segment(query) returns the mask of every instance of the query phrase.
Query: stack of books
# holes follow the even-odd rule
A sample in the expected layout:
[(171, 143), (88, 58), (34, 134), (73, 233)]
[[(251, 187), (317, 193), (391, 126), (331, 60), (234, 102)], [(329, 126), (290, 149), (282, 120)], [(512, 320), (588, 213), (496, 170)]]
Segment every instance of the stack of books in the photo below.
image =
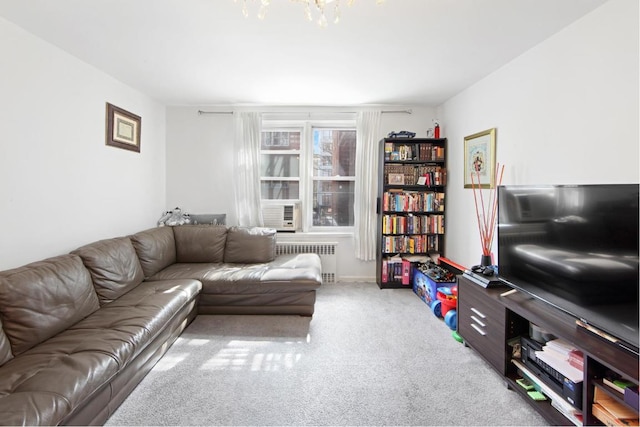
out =
[(583, 381), (584, 374), (581, 365), (574, 359), (583, 359), (582, 354), (578, 352), (575, 348), (565, 341), (560, 339), (555, 339), (547, 342), (540, 351), (535, 352), (537, 360), (544, 362), (567, 379), (574, 383), (579, 383)]

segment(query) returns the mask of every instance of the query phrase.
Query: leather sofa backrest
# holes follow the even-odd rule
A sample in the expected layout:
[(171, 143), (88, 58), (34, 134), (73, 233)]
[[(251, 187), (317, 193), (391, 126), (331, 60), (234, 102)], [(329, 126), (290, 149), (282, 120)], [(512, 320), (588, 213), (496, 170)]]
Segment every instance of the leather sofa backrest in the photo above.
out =
[(222, 263), (224, 259), (225, 246), (226, 242), (227, 227), (222, 225), (182, 225), (171, 227), (173, 228), (176, 245), (176, 258), (178, 263)]
[(98, 241), (82, 247), (70, 252), (81, 257), (83, 263), (89, 271), (101, 305), (105, 305), (131, 290), (144, 280), (144, 274), (135, 250), (131, 241), (127, 236)]
[(145, 278), (149, 278), (170, 265), (176, 263), (176, 245), (174, 236), (173, 227), (158, 227), (139, 232), (129, 237), (135, 249), (144, 273)]
[(4, 331), (10, 342), (12, 354), (16, 356), (64, 330), (95, 311), (99, 308), (99, 302), (89, 273), (78, 256), (67, 254), (36, 262), (14, 269), (0, 272), (0, 317)]
[(256, 227), (241, 227), (233, 226), (228, 229), (224, 258), (224, 263), (265, 263), (273, 261), (276, 256), (276, 230), (272, 228)]

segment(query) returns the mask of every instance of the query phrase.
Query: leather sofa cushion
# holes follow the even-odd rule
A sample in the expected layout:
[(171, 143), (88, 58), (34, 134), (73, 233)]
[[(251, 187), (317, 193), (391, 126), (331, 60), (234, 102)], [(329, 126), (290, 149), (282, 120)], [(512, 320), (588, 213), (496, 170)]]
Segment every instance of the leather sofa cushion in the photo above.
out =
[[(125, 366), (144, 350), (149, 343), (162, 332), (172, 317), (198, 295), (202, 285), (197, 280), (183, 279), (170, 281), (144, 282), (131, 291), (71, 327), (62, 334), (53, 338), (42, 345), (42, 351), (55, 351), (56, 347), (77, 342), (77, 349), (99, 350), (111, 356), (121, 367)], [(100, 339), (94, 343), (82, 344), (87, 330)]]
[[(9, 340), (2, 328), (2, 322), (0, 319), (0, 367), (14, 356), (11, 351), (11, 345)], [(1, 283), (0, 287), (3, 286)]]
[(228, 229), (224, 257), (224, 263), (264, 263), (273, 261), (276, 256), (276, 230), (272, 228), (254, 227), (239, 227), (235, 226)]
[(101, 306), (116, 299), (140, 284), (144, 279), (144, 274), (131, 240), (127, 237), (119, 237), (92, 243), (77, 249), (71, 253), (80, 256), (84, 264), (90, 272)]
[(188, 277), (202, 282), (202, 289), (201, 296), (208, 294), (223, 294), (250, 295), (272, 293), (288, 293), (313, 291), (319, 288), (322, 282), (320, 257), (316, 254), (290, 254), (278, 256), (274, 261), (268, 263), (240, 264), (236, 263), (177, 263), (170, 266), (153, 276), (150, 280), (172, 280)]
[(0, 272), (0, 318), (5, 332), (10, 341), (13, 355), (16, 356), (73, 325), (99, 308), (98, 298), (94, 289), (89, 272), (77, 255), (67, 254), (37, 262), (15, 269)]
[[(197, 298), (202, 286), (199, 281), (190, 279), (180, 279), (180, 280), (144, 282), (130, 292), (113, 302), (103, 307), (96, 313), (71, 328), (70, 331), (87, 329), (104, 330), (112, 330), (125, 332), (129, 335), (126, 344), (132, 347), (132, 354), (128, 357), (120, 356), (114, 352), (110, 354), (124, 366), (130, 361), (130, 356), (137, 356), (166, 326), (170, 319), (192, 300)], [(120, 351), (117, 347), (114, 351)]]
[(131, 241), (135, 249), (141, 264), (145, 277), (147, 278), (152, 276), (161, 270), (176, 262), (176, 244), (172, 227), (158, 227), (151, 229), (142, 231), (130, 236)]
[(172, 227), (174, 234), (176, 245), (176, 258), (178, 263), (212, 263), (223, 262), (226, 241), (227, 227), (219, 225), (184, 225)]
[(37, 346), (6, 363), (2, 368), (7, 373), (0, 378), (0, 421), (2, 425), (31, 425), (36, 426), (59, 425), (67, 414), (89, 398), (97, 390), (103, 386), (117, 374), (120, 368), (116, 360), (100, 349), (104, 339), (95, 331), (87, 331), (83, 338), (59, 342), (54, 346)]
[[(60, 395), (54, 394), (44, 388), (35, 385), (34, 388), (40, 388), (41, 390), (30, 392), (14, 392), (3, 396), (0, 402), (0, 418), (4, 425), (20, 425), (27, 426), (50, 425), (55, 425), (55, 422), (48, 422), (48, 420), (61, 420), (68, 411), (68, 403), (64, 397)], [(28, 398), (24, 397), (28, 394)]]

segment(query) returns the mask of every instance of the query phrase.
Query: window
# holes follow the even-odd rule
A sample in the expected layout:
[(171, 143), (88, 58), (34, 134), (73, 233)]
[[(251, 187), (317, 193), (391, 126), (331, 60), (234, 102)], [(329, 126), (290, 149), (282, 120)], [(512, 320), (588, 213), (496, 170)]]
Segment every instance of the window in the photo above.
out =
[(347, 226), (352, 227), (354, 223), (353, 211), (355, 180), (355, 159), (356, 133), (354, 129), (341, 129), (313, 128), (313, 172), (312, 176), (313, 206), (313, 226)]
[(261, 191), (263, 204), (286, 203), (295, 203), (299, 205), (301, 214), (299, 228), (306, 230), (335, 230), (353, 227), (354, 221), (355, 158), (356, 154), (356, 132), (354, 123), (345, 123), (300, 122), (277, 126), (273, 123), (263, 123), (261, 146)]
[(298, 200), (300, 196), (300, 143), (302, 131), (298, 130), (276, 130), (272, 131), (263, 131), (261, 138), (261, 199), (266, 200)]

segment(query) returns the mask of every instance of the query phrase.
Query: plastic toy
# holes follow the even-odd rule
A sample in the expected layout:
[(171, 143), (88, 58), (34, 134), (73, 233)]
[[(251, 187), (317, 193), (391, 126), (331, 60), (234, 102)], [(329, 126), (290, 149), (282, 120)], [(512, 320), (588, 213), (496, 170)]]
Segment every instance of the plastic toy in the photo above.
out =
[(405, 131), (401, 131), (397, 132), (393, 131), (388, 134), (389, 139), (390, 138), (413, 138), (417, 135), (416, 134), (415, 132)]
[(437, 299), (430, 304), (430, 308), (435, 316), (444, 319), (445, 323), (451, 330), (455, 331), (457, 328), (457, 286), (450, 287), (452, 288), (446, 287), (438, 288), (436, 295)]

